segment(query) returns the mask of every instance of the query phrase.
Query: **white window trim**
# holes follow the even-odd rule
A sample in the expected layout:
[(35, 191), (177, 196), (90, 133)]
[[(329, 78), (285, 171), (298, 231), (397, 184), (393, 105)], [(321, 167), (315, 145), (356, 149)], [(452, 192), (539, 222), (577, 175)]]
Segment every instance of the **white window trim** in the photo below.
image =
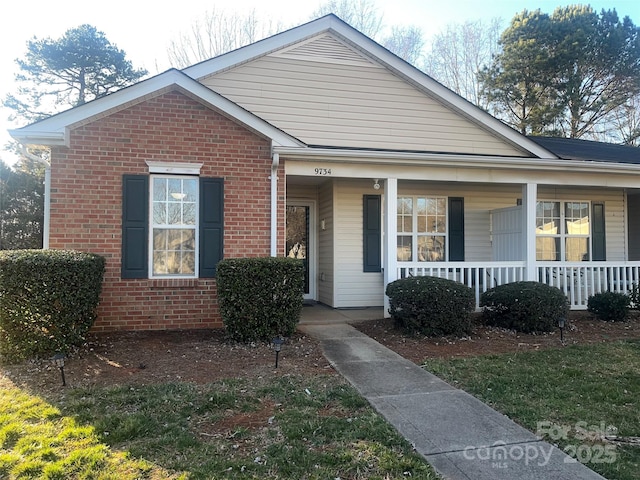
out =
[[(412, 240), (412, 261), (407, 261), (397, 260), (398, 263), (418, 263), (427, 265), (435, 262), (418, 260), (418, 236), (440, 236), (445, 238), (445, 259), (440, 262), (448, 262), (449, 256), (449, 197), (442, 195), (434, 195), (422, 194), (410, 195), (398, 194), (397, 198), (411, 198), (413, 202), (412, 217), (412, 223), (414, 227), (413, 232), (403, 232), (397, 231), (396, 236), (396, 245), (397, 243), (397, 237), (404, 236), (411, 236)], [(445, 199), (445, 232), (437, 232), (433, 233), (425, 232), (417, 232), (417, 223), (416, 198), (439, 199)], [(398, 216), (396, 208), (396, 222)]]
[[(199, 278), (199, 261), (200, 247), (199, 242), (200, 204), (200, 186), (197, 177), (190, 175), (178, 175), (162, 173), (164, 174), (150, 175), (149, 182), (149, 216), (148, 261), (149, 268), (148, 271), (148, 277), (151, 279), (190, 279)], [(197, 192), (197, 198), (195, 204), (196, 209), (195, 228), (195, 262), (193, 274), (171, 274), (162, 275), (154, 274), (153, 269), (153, 232), (154, 228), (153, 215), (153, 182), (154, 178), (175, 178), (196, 180)]]
[[(584, 200), (572, 199), (568, 200), (550, 199), (537, 198), (537, 202), (558, 203), (560, 204), (560, 217), (559, 234), (536, 234), (536, 238), (560, 238), (560, 258), (559, 262), (565, 262), (566, 254), (566, 238), (587, 238), (589, 259), (585, 261), (590, 261), (593, 255), (592, 248), (592, 240), (593, 236), (592, 231), (593, 226), (592, 209), (592, 204), (591, 200)], [(565, 205), (568, 203), (587, 203), (588, 207), (589, 221), (589, 232), (587, 235), (569, 234), (566, 231), (566, 224)], [(535, 221), (537, 222), (538, 216), (536, 215)]]
[(200, 175), (200, 171), (203, 164), (201, 163), (184, 163), (178, 162), (156, 161), (145, 161), (148, 167), (149, 173), (154, 174), (179, 175)]

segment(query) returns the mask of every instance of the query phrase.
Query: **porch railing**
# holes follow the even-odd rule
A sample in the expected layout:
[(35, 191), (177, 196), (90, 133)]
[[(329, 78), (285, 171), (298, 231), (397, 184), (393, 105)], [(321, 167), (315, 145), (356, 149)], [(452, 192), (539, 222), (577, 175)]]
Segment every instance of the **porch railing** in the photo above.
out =
[[(589, 296), (606, 291), (629, 293), (634, 284), (640, 283), (640, 262), (627, 262), (621, 263), (609, 262), (574, 263), (560, 262), (538, 262), (536, 265), (535, 280), (561, 289), (569, 299), (570, 308), (575, 310), (586, 309)], [(398, 263), (397, 278), (404, 278), (412, 276), (432, 276), (449, 279), (465, 284), (474, 290), (476, 301), (476, 308), (479, 308), (480, 295), (488, 289), (499, 285), (527, 279), (525, 263), (520, 261), (502, 261), (500, 262), (460, 262)]]

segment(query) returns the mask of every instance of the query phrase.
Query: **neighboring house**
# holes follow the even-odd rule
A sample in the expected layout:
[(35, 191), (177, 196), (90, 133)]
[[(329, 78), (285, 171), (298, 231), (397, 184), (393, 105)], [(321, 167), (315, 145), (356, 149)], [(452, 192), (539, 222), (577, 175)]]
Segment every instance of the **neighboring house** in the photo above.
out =
[(567, 293), (573, 308), (584, 308), (589, 294), (608, 289), (627, 291), (640, 269), (640, 200), (640, 150), (633, 149), (632, 159), (568, 157), (556, 143), (524, 137), (419, 71), (334, 16), (330, 15), (180, 71), (171, 70), (105, 97), (10, 133), (21, 143), (51, 146), (49, 247), (90, 251), (107, 256), (107, 268), (96, 330), (219, 327), (215, 273), (220, 258), (279, 255), (303, 259), (307, 266), (306, 297), (336, 308), (383, 306), (386, 283), (410, 275), (438, 275), (464, 282), (479, 293), (489, 287), (523, 278), (556, 284)]

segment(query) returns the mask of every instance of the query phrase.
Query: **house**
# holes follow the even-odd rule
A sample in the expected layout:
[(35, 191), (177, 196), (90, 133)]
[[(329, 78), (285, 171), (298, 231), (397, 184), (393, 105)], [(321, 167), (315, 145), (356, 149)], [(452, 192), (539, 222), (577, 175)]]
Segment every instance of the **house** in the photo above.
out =
[(107, 257), (107, 268), (96, 330), (198, 328), (221, 326), (216, 300), (216, 263), (223, 257), (287, 255), (306, 262), (305, 297), (336, 308), (383, 306), (385, 284), (408, 275), (438, 275), (466, 283), (479, 294), (491, 286), (522, 279), (543, 281), (561, 287), (576, 309), (585, 308), (588, 295), (604, 290), (626, 291), (638, 278), (640, 225), (640, 159), (634, 150), (631, 161), (575, 157), (555, 153), (559, 146), (523, 136), (428, 77), (333, 15), (329, 15), (180, 71), (170, 70), (112, 94), (11, 132), (22, 144), (50, 145), (48, 247), (91, 251)]

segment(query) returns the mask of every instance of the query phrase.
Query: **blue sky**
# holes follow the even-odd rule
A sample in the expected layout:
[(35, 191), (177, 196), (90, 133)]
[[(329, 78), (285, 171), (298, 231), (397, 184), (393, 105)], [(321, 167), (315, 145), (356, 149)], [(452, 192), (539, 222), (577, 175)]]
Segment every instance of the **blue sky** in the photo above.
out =
[[(0, 99), (17, 89), (12, 77), (16, 73), (15, 60), (25, 52), (27, 41), (31, 38), (58, 38), (68, 29), (86, 23), (96, 26), (113, 43), (125, 51), (136, 67), (145, 67), (151, 74), (166, 70), (169, 66), (166, 53), (170, 41), (189, 29), (201, 14), (212, 8), (242, 14), (253, 10), (260, 15), (293, 27), (308, 20), (321, 1), (279, 0), (185, 0), (169, 3), (146, 0), (111, 0), (107, 2), (88, 2), (84, 0), (29, 0), (25, 1), (7, 0), (0, 9)], [(597, 10), (615, 8), (620, 16), (629, 16), (636, 25), (640, 25), (640, 2), (636, 0), (620, 0), (583, 2), (536, 0), (375, 0), (376, 6), (388, 25), (415, 25), (421, 28), (427, 38), (439, 32), (447, 25), (472, 20), (487, 20), (500, 17), (506, 26), (514, 14), (524, 9), (533, 10), (539, 8), (549, 14), (557, 7), (578, 3), (587, 3)], [(5, 130), (22, 125), (9, 122), (7, 118), (11, 112), (0, 108), (0, 158), (11, 164), (15, 159), (1, 149), (11, 139)]]

